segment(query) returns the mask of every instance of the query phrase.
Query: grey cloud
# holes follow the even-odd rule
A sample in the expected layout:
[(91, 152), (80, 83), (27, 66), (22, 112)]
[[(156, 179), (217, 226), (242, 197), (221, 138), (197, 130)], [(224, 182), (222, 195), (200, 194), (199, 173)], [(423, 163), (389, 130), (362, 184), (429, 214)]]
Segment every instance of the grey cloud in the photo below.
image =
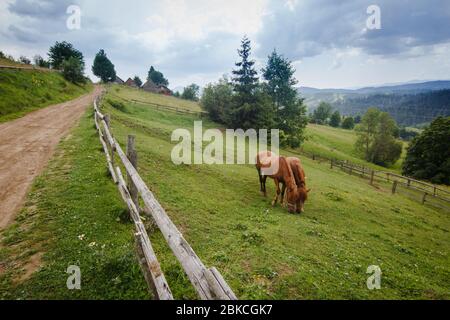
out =
[(67, 9), (69, 5), (78, 3), (74, 0), (42, 0), (38, 1), (26, 0), (17, 0), (9, 5), (9, 10), (10, 12), (20, 16), (22, 16), (43, 19), (51, 19), (58, 18), (65, 14)]
[[(277, 2), (273, 2), (270, 8), (270, 13), (264, 21), (258, 40), (261, 45), (261, 51), (265, 54), (276, 47), (292, 59), (299, 59), (317, 55), (329, 49), (361, 48), (366, 53), (377, 55), (397, 55), (408, 54), (412, 48), (443, 43), (450, 41), (450, 2), (445, 0), (433, 0), (429, 1), (413, 0), (398, 0), (394, 1), (386, 0), (360, 0), (343, 2), (330, 0), (306, 0), (298, 3), (293, 11)], [(381, 10), (382, 29), (363, 32), (368, 16), (366, 12), (367, 6), (377, 4)]]

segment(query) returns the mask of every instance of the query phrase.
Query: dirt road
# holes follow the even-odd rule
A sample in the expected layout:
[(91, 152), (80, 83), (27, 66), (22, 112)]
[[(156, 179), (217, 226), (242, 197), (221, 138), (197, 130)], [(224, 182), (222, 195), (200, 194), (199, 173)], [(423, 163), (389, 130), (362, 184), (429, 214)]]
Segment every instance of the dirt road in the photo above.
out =
[(74, 126), (88, 106), (92, 104), (94, 99), (101, 91), (101, 87), (96, 87), (93, 92), (71, 101), (41, 109), (16, 120), (0, 125), (0, 230), (13, 221), (16, 214), (20, 208), (30, 186), (35, 178), (43, 169), (53, 154), (55, 148), (62, 137), (66, 135), (72, 126)]

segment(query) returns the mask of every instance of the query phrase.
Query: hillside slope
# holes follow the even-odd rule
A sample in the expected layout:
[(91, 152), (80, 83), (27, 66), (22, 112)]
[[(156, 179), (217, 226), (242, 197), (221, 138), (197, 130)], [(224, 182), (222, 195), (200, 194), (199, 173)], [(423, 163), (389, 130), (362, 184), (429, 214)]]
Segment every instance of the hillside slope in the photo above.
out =
[(333, 107), (345, 115), (363, 115), (369, 107), (376, 107), (391, 114), (398, 123), (403, 126), (415, 126), (430, 122), (439, 115), (446, 116), (450, 115), (450, 81), (429, 81), (429, 82), (362, 88), (353, 90), (349, 89), (319, 89), (304, 87), (298, 89), (299, 94), (304, 97), (310, 113), (319, 105), (321, 101), (330, 103)]
[[(115, 97), (107, 94), (101, 110), (112, 117), (112, 131), (124, 148), (128, 133), (136, 135), (139, 172), (185, 237), (205, 264), (217, 267), (240, 299), (449, 299), (447, 282), (449, 271), (448, 246), (450, 223), (447, 213), (425, 207), (400, 195), (391, 195), (389, 190), (370, 187), (366, 181), (302, 157), (311, 191), (304, 215), (292, 215), (279, 206), (271, 208), (270, 198), (261, 197), (255, 167), (250, 165), (174, 165), (171, 160), (171, 151), (175, 144), (169, 140), (174, 129), (185, 128), (192, 132), (196, 117), (156, 109), (142, 104), (128, 103), (117, 109), (107, 102)], [(2, 234), (3, 248), (0, 252), (7, 273), (0, 277), (0, 290), (9, 298), (143, 298), (146, 294), (139, 268), (133, 258), (132, 226), (125, 221), (126, 211), (116, 187), (107, 175), (105, 158), (93, 126), (92, 111), (83, 118), (81, 125), (63, 145), (52, 165), (35, 185), (28, 204), (17, 223)], [(187, 279), (159, 231), (153, 229), (151, 233), (152, 243), (174, 296), (179, 299), (197, 298)], [(75, 262), (83, 271), (83, 290), (68, 291), (64, 285), (67, 276), (62, 270)], [(23, 266), (30, 257), (41, 251), (45, 252), (42, 258), (44, 265), (30, 278), (17, 282), (25, 274), (15, 265)], [(382, 271), (382, 289), (370, 291), (366, 288), (367, 268), (371, 265), (379, 265)], [(217, 127), (213, 122), (203, 121), (204, 129)], [(268, 181), (269, 197), (274, 195), (273, 181)]]
[(82, 86), (75, 85), (65, 80), (60, 73), (55, 72), (32, 70), (20, 70), (0, 69), (0, 123), (8, 121), (22, 116), (28, 112), (54, 104), (70, 100), (89, 92), (92, 90), (92, 83)]
[(341, 160), (348, 160), (348, 161), (378, 170), (387, 171), (392, 171), (397, 173), (401, 173), (401, 168), (406, 152), (407, 143), (403, 142), (403, 153), (400, 159), (395, 164), (388, 168), (379, 166), (361, 159), (354, 147), (357, 137), (355, 130), (347, 130), (339, 128), (334, 128), (329, 126), (312, 124), (308, 124), (306, 131), (306, 140), (302, 146), (302, 150), (327, 158), (331, 158)]

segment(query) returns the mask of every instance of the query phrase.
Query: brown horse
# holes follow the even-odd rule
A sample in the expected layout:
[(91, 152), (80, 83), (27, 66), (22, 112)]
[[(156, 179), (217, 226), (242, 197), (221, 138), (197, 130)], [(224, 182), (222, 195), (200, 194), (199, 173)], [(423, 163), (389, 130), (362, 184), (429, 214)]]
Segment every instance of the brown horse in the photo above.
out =
[(304, 170), (299, 159), (295, 157), (287, 157), (286, 160), (293, 173), (294, 177), (297, 187), (297, 201), (296, 205), (298, 213), (304, 212), (304, 205), (307, 199), (308, 193), (312, 190), (306, 188), (306, 178)]
[[(267, 177), (273, 178), (277, 189), (275, 198), (272, 202), (272, 206), (275, 206), (281, 193), (280, 186), (281, 182), (283, 186), (283, 195), (279, 203), (283, 204), (284, 194), (285, 189), (287, 188), (287, 195), (286, 193), (288, 208), (288, 212), (295, 212), (298, 200), (297, 189), (293, 172), (287, 162), (286, 158), (277, 155), (269, 151), (265, 151), (258, 153), (256, 160), (256, 167), (258, 172), (261, 192), (266, 196), (266, 181)], [(276, 172), (264, 173), (270, 167), (277, 168)]]

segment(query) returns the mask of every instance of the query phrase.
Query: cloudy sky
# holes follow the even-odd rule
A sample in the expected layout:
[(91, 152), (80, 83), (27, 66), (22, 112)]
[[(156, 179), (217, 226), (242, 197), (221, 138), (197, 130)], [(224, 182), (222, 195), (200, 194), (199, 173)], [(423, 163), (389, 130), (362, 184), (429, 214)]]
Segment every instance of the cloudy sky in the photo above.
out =
[[(37, 54), (45, 56), (50, 45), (57, 41), (65, 40), (70, 42), (85, 55), (88, 75), (95, 80), (90, 70), (93, 58), (100, 48), (104, 49), (116, 67), (116, 71), (121, 78), (138, 75), (145, 79), (148, 68), (153, 65), (164, 73), (169, 80), (171, 88), (183, 86), (193, 82), (203, 85), (216, 80), (224, 74), (229, 74), (238, 58), (236, 51), (243, 35), (247, 35), (253, 43), (253, 56), (259, 69), (264, 65), (267, 55), (275, 48), (294, 62), (299, 85), (323, 88), (342, 88), (421, 80), (450, 79), (450, 0), (352, 0), (346, 1), (324, 0), (135, 0), (0, 0), (0, 50), (17, 57), (24, 55), (31, 57)], [(81, 10), (81, 28), (73, 30), (67, 28), (67, 8), (71, 5), (77, 5)], [(380, 7), (381, 29), (367, 28), (367, 20), (372, 15), (366, 11), (371, 4)]]

